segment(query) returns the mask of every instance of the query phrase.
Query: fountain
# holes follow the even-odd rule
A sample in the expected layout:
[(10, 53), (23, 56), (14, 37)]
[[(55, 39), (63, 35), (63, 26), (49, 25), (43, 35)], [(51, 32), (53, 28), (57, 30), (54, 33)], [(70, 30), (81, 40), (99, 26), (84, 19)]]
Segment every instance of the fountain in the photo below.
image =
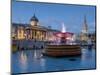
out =
[[(55, 43), (48, 44), (44, 50), (43, 51), (43, 55), (46, 55), (55, 57), (68, 56), (74, 56), (81, 55), (81, 49), (80, 45), (74, 42), (73, 44), (73, 36), (74, 34), (70, 32), (66, 32), (66, 29), (64, 23), (62, 25), (62, 31), (58, 33), (55, 33), (54, 36), (57, 36), (55, 37), (60, 39), (55, 41), (58, 41)], [(58, 42), (59, 41), (61, 42)]]

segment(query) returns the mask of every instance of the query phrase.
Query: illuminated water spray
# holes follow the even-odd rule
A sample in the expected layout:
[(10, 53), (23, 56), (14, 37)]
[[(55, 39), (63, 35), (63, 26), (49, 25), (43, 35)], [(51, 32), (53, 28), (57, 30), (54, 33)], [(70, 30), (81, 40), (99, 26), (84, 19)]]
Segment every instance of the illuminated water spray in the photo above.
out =
[(63, 22), (62, 24), (62, 30), (61, 30), (64, 34), (66, 32), (66, 28)]

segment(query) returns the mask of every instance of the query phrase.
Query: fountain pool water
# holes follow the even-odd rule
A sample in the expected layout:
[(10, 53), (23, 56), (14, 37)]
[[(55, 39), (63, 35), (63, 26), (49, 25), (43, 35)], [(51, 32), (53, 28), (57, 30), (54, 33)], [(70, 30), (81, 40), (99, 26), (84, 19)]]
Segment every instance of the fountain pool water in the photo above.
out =
[(53, 35), (60, 38), (60, 40), (59, 44), (51, 44), (47, 45), (43, 52), (44, 55), (52, 56), (56, 57), (65, 56), (74, 56), (81, 55), (81, 48), (79, 44), (70, 44), (69, 42), (73, 41), (71, 40), (73, 37), (73, 33), (69, 32), (66, 32), (66, 29), (64, 24), (62, 24), (62, 31), (58, 33), (56, 33)]

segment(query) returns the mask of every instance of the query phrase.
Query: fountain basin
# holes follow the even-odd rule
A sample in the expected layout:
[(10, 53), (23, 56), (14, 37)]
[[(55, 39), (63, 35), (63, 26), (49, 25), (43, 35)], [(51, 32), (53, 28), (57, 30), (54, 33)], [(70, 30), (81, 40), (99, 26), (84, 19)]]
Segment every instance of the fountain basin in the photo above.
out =
[(44, 51), (43, 50), (43, 55), (46, 55), (56, 57), (69, 56), (76, 56), (81, 55), (81, 47), (78, 45), (47, 45)]

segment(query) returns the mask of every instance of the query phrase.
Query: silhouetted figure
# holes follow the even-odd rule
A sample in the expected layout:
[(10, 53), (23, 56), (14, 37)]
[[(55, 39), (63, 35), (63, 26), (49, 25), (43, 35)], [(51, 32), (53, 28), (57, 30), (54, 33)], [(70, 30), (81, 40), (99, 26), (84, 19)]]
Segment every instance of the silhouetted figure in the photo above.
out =
[(66, 44), (66, 38), (65, 37), (61, 37), (61, 44)]
[(89, 46), (88, 44), (88, 49), (91, 50), (92, 48), (92, 44), (90, 44)]
[(43, 46), (41, 46), (41, 49), (43, 49)]

